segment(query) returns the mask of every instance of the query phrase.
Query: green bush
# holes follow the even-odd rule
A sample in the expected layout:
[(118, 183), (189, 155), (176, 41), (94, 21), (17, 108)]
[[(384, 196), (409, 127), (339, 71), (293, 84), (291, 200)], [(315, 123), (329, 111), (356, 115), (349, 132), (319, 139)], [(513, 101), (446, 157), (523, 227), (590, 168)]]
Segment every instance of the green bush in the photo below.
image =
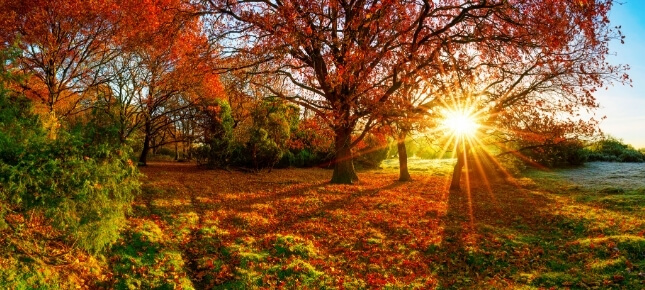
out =
[(233, 131), (234, 121), (232, 117), (230, 105), (225, 100), (216, 100), (202, 105), (199, 116), (202, 120), (204, 136), (202, 136), (203, 144), (194, 150), (194, 155), (198, 164), (207, 165), (211, 167), (222, 167), (226, 166), (230, 163), (234, 148), (233, 143)]
[(266, 168), (273, 169), (279, 162), (281, 163), (279, 167), (288, 167), (290, 161), (288, 155), (286, 160), (282, 160), (285, 151), (281, 150), (277, 144), (268, 136), (268, 132), (266, 130), (259, 128), (253, 128), (249, 141), (244, 144), (235, 144), (232, 148), (231, 164), (243, 167), (251, 168), (257, 171)]
[(295, 156), (294, 162), (296, 167), (309, 167), (321, 164), (329, 160), (326, 159), (321, 156), (321, 154), (316, 154), (307, 149), (303, 149), (298, 152)]
[(639, 151), (617, 139), (609, 137), (607, 139), (596, 142), (590, 146), (589, 161), (621, 162), (645, 162), (645, 154)]
[(625, 151), (621, 153), (618, 157), (621, 163), (622, 162), (641, 162), (645, 161), (645, 156), (641, 153), (637, 151), (633, 150), (625, 150)]
[(172, 157), (174, 158), (175, 156), (175, 151), (172, 149), (163, 147), (156, 150), (155, 154), (158, 155), (160, 155)]
[[(116, 240), (134, 196), (139, 190), (138, 170), (129, 158), (130, 150), (127, 146), (119, 144), (99, 143), (93, 134), (96, 130), (91, 125), (79, 126), (52, 134), (53, 128), (66, 128), (53, 118), (42, 121), (31, 113), (29, 102), (22, 97), (9, 97), (4, 93), (0, 93), (0, 200), (3, 204), (3, 210), (0, 214), (0, 219), (4, 225), (2, 235), (21, 237), (31, 228), (26, 221), (26, 217), (43, 216), (42, 226), (51, 226), (52, 230), (47, 232), (48, 240), (54, 239), (93, 252), (99, 251)], [(45, 239), (34, 238), (33, 243), (45, 243)]]
[(295, 166), (300, 167), (306, 167), (313, 166), (318, 160), (317, 156), (308, 150), (304, 149), (299, 151), (295, 157), (294, 164), (295, 162)]
[(252, 113), (253, 123), (252, 134), (255, 133), (261, 129), (267, 132), (267, 136), (282, 150), (287, 150), (287, 143), (291, 137), (292, 133), (298, 129), (299, 117), (299, 111), (298, 107), (293, 106), (278, 98), (274, 97), (269, 97), (259, 103)]
[(268, 137), (268, 132), (265, 130), (260, 128), (252, 131), (250, 140), (246, 143), (246, 152), (248, 152), (249, 160), (255, 170), (259, 170), (263, 168), (267, 168), (271, 169), (275, 166), (282, 156), (283, 152), (273, 140)]
[(576, 166), (581, 165), (588, 160), (589, 151), (584, 148), (584, 144), (578, 140), (566, 140), (561, 142), (553, 144), (546, 144), (528, 151), (527, 154), (532, 160), (546, 166), (552, 167), (557, 166), (572, 165)]
[(278, 162), (275, 166), (277, 168), (286, 168), (292, 166), (296, 166), (296, 156), (289, 150), (285, 150), (287, 151), (283, 152), (282, 156)]
[(334, 154), (322, 152), (313, 152), (309, 149), (302, 149), (300, 150), (288, 150), (284, 151), (282, 157), (275, 167), (280, 168), (285, 168), (291, 166), (301, 168), (319, 166), (330, 162)]
[(589, 155), (588, 156), (588, 161), (597, 161), (614, 162), (618, 162), (620, 161), (618, 157), (618, 156), (609, 155), (598, 152), (596, 152), (590, 151)]
[(298, 108), (288, 104), (282, 100), (274, 97), (270, 97), (261, 101), (252, 112), (253, 125), (248, 130), (249, 140), (245, 142), (243, 146), (238, 145), (233, 147), (232, 152), (232, 160), (235, 165), (254, 168), (256, 171), (264, 168), (283, 167), (291, 166), (294, 161), (294, 157), (292, 153), (288, 151), (288, 143), (291, 137), (291, 132), (298, 129), (299, 115)]

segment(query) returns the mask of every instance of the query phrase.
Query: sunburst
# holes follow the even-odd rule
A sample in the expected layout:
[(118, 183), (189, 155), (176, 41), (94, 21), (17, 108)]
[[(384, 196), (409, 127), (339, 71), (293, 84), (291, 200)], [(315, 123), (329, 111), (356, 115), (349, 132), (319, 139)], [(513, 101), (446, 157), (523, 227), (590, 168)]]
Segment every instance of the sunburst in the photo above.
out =
[(444, 121), (442, 123), (443, 127), (445, 127), (449, 133), (453, 135), (459, 139), (466, 138), (473, 138), (480, 126), (476, 117), (472, 114), (465, 110), (445, 110), (443, 113), (444, 117)]

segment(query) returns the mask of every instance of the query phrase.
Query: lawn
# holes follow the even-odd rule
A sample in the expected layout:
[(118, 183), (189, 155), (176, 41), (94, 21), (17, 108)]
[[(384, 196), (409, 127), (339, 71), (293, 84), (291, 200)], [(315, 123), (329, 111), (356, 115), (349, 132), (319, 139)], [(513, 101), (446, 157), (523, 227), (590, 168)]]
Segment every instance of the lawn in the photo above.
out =
[[(642, 171), (628, 170), (636, 176), (610, 179), (602, 177), (620, 172), (613, 165), (593, 163), (584, 168), (553, 171), (529, 171), (522, 177), (488, 183), (471, 181), (471, 191), (451, 192), (447, 190), (450, 162), (413, 161), (411, 165), (414, 182), (398, 182), (396, 167), (386, 161), (385, 169), (361, 172), (359, 185), (332, 185), (327, 182), (331, 172), (324, 169), (282, 169), (257, 174), (218, 170), (203, 170), (186, 163), (154, 163), (144, 169), (144, 192), (137, 200), (126, 231), (109, 256), (113, 285), (120, 288), (160, 287), (165, 288), (298, 288), (370, 288), (374, 287), (417, 288), (598, 287), (645, 288), (645, 182)], [(577, 178), (594, 174), (601, 183), (576, 182)]]

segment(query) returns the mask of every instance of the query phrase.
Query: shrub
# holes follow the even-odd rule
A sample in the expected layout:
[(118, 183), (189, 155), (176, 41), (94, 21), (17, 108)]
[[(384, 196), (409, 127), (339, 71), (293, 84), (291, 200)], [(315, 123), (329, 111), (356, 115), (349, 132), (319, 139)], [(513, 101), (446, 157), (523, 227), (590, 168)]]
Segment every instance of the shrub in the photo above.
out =
[(287, 151), (283, 152), (282, 156), (278, 162), (275, 166), (277, 168), (286, 168), (292, 166), (296, 166), (296, 156), (289, 150), (285, 150)]
[(286, 150), (290, 138), (292, 133), (297, 130), (299, 122), (299, 108), (288, 104), (284, 101), (275, 97), (269, 97), (259, 103), (252, 113), (253, 123), (252, 134), (257, 132), (261, 129), (267, 132), (267, 137), (273, 141), (281, 150)]
[(330, 162), (333, 155), (332, 153), (320, 152), (312, 152), (311, 149), (302, 149), (300, 150), (288, 150), (284, 151), (281, 159), (276, 165), (277, 168), (285, 168), (290, 166), (302, 168), (305, 167), (319, 166)]
[(248, 128), (248, 133), (249, 139), (242, 145), (237, 145), (233, 147), (232, 154), (232, 160), (235, 165), (254, 168), (256, 171), (268, 167), (270, 171), (274, 166), (283, 167), (289, 167), (294, 161), (294, 157), (292, 153), (288, 152), (289, 142), (292, 132), (297, 130), (299, 119), (299, 112), (297, 107), (288, 104), (280, 99), (274, 97), (270, 97), (261, 101), (252, 112), (253, 125)]
[(622, 162), (643, 162), (645, 158), (642, 153), (639, 152), (634, 150), (624, 150), (618, 157), (619, 161)]
[(300, 167), (309, 167), (317, 165), (329, 160), (325, 160), (322, 156), (319, 156), (319, 154), (312, 153), (309, 149), (304, 149), (299, 151), (295, 157), (295, 166)]
[(249, 155), (249, 159), (256, 170), (264, 168), (273, 168), (283, 155), (282, 151), (275, 142), (268, 137), (268, 132), (265, 130), (260, 128), (252, 131), (250, 140), (246, 143), (246, 150)]
[[(27, 236), (33, 237), (34, 241), (22, 241), (28, 245), (38, 244), (45, 245), (53, 239), (93, 252), (99, 251), (116, 240), (135, 193), (139, 192), (138, 171), (129, 158), (130, 150), (127, 146), (119, 144), (101, 143), (92, 134), (98, 130), (90, 125), (78, 126), (69, 130), (59, 130), (55, 135), (46, 130), (39, 118), (31, 113), (29, 102), (22, 97), (9, 97), (0, 92), (0, 201), (4, 205), (0, 217), (4, 224), (2, 236), (13, 236), (12, 241), (20, 240)], [(28, 233), (40, 230), (44, 238)], [(31, 255), (45, 254), (45, 250)], [(55, 127), (63, 127), (59, 122)]]
[(591, 145), (590, 148), (589, 161), (623, 162), (645, 162), (645, 154), (636, 150), (629, 145), (621, 143), (622, 141), (610, 137), (608, 138), (597, 142)]
[(156, 150), (155, 154), (158, 155), (162, 155), (172, 157), (174, 158), (175, 156), (175, 151), (172, 149), (163, 147)]
[(223, 100), (216, 100), (202, 105), (198, 118), (202, 119), (204, 135), (202, 137), (203, 144), (196, 148), (193, 152), (198, 164), (207, 165), (211, 167), (222, 167), (229, 164), (233, 150), (233, 131), (234, 121), (231, 114), (231, 109), (228, 103)]
[(567, 140), (553, 144), (546, 144), (543, 146), (538, 147), (529, 151), (527, 155), (529, 156), (535, 161), (543, 165), (551, 167), (555, 166), (572, 165), (576, 166), (581, 165), (588, 160), (589, 151), (584, 149), (584, 144), (578, 140)]

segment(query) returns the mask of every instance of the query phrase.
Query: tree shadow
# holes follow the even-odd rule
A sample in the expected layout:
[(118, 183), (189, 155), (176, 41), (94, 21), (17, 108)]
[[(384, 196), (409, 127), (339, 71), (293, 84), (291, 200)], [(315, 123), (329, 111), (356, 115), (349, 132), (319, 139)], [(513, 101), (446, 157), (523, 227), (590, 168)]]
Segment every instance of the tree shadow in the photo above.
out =
[(534, 280), (535, 274), (545, 271), (565, 271), (560, 250), (567, 245), (581, 238), (589, 230), (584, 221), (572, 219), (553, 213), (553, 209), (557, 206), (554, 200), (543, 194), (525, 189), (512, 180), (507, 181), (497, 178), (492, 182), (480, 176), (470, 179), (468, 188), (458, 191), (451, 191), (448, 196), (448, 210), (442, 218), (444, 229), (441, 245), (428, 251), (429, 255), (437, 256), (441, 264), (438, 268), (441, 286), (448, 288), (510, 287), (514, 285), (532, 283), (540, 285), (540, 279)]
[[(180, 184), (173, 185), (172, 189), (166, 185), (161, 191), (148, 194), (148, 204), (150, 211), (161, 216), (173, 227), (172, 223), (183, 215), (196, 213), (199, 217), (188, 238), (176, 246), (182, 249), (185, 262), (191, 280), (197, 288), (210, 285), (198, 274), (205, 272), (197, 261), (203, 257), (202, 249), (209, 248), (210, 254), (220, 257), (229, 269), (235, 269), (239, 260), (228, 257), (220, 252), (227, 252), (226, 245), (234, 244), (241, 239), (249, 237), (260, 240), (283, 233), (289, 233), (303, 237), (325, 239), (316, 228), (300, 226), (302, 224), (312, 224), (321, 220), (340, 228), (344, 226), (330, 218), (331, 213), (337, 211), (345, 211), (353, 207), (359, 208), (361, 212), (367, 210), (361, 199), (378, 196), (381, 191), (393, 190), (408, 183), (385, 179), (377, 187), (367, 183), (355, 185), (333, 185), (328, 183), (327, 179), (314, 178), (287, 177), (280, 179), (273, 179), (254, 178), (243, 185), (228, 188), (225, 192), (211, 192), (205, 183), (194, 183), (192, 177), (182, 175)], [(206, 237), (200, 229), (206, 224), (234, 232), (229, 236), (222, 236), (214, 240)], [(245, 222), (247, 217), (257, 220), (264, 218), (271, 222), (265, 224), (261, 223)], [(170, 201), (159, 206), (155, 199), (166, 199)], [(183, 173), (182, 170), (169, 168), (166, 172)], [(217, 180), (216, 184), (228, 184), (232, 180)], [(250, 189), (261, 189), (254, 193)], [(208, 220), (213, 216), (217, 221)], [(312, 202), (310, 206), (302, 206)], [(207, 197), (209, 202), (203, 202)]]
[[(424, 175), (412, 182), (394, 182), (394, 176), (366, 173), (365, 183), (357, 185), (332, 185), (327, 182), (327, 174), (287, 170), (274, 175), (264, 174), (246, 178), (222, 172), (182, 176), (177, 191), (157, 195), (163, 198), (178, 198), (176, 204), (169, 203), (161, 214), (168, 220), (197, 215), (199, 219), (186, 240), (177, 242), (175, 246), (184, 250), (184, 257), (192, 282), (198, 287), (211, 285), (201, 280), (199, 273), (228, 273), (224, 281), (235, 281), (235, 275), (229, 271), (241, 267), (239, 258), (230, 257), (231, 246), (236, 247), (248, 240), (253, 241), (253, 250), (270, 255), (277, 235), (291, 235), (314, 243), (323, 257), (303, 259), (316, 265), (326, 265), (325, 274), (338, 279), (338, 273), (364, 281), (386, 281), (386, 276), (398, 279), (397, 285), (412, 285), (417, 277), (430, 283), (426, 287), (465, 288), (504, 288), (518, 285), (566, 287), (571, 280), (580, 284), (582, 278), (570, 277), (570, 268), (578, 268), (576, 273), (582, 277), (589, 258), (598, 258), (581, 248), (580, 243), (599, 232), (584, 218), (555, 211), (562, 203), (555, 195), (541, 191), (537, 186), (528, 186), (523, 179), (518, 180), (477, 176), (475, 172), (469, 174), (469, 182), (462, 192), (448, 192), (446, 177)], [(207, 269), (200, 262), (205, 255), (214, 255), (225, 268)], [(235, 187), (240, 177), (249, 182)], [(271, 264), (283, 258), (271, 256)], [(212, 278), (209, 283), (221, 282), (220, 278)], [(211, 183), (203, 178), (218, 178)], [(211, 229), (200, 231), (204, 224)], [(328, 272), (330, 266), (336, 269), (334, 273)], [(217, 234), (218, 230), (231, 234)], [(581, 251), (585, 256), (572, 251)], [(375, 287), (381, 284), (367, 284)]]

